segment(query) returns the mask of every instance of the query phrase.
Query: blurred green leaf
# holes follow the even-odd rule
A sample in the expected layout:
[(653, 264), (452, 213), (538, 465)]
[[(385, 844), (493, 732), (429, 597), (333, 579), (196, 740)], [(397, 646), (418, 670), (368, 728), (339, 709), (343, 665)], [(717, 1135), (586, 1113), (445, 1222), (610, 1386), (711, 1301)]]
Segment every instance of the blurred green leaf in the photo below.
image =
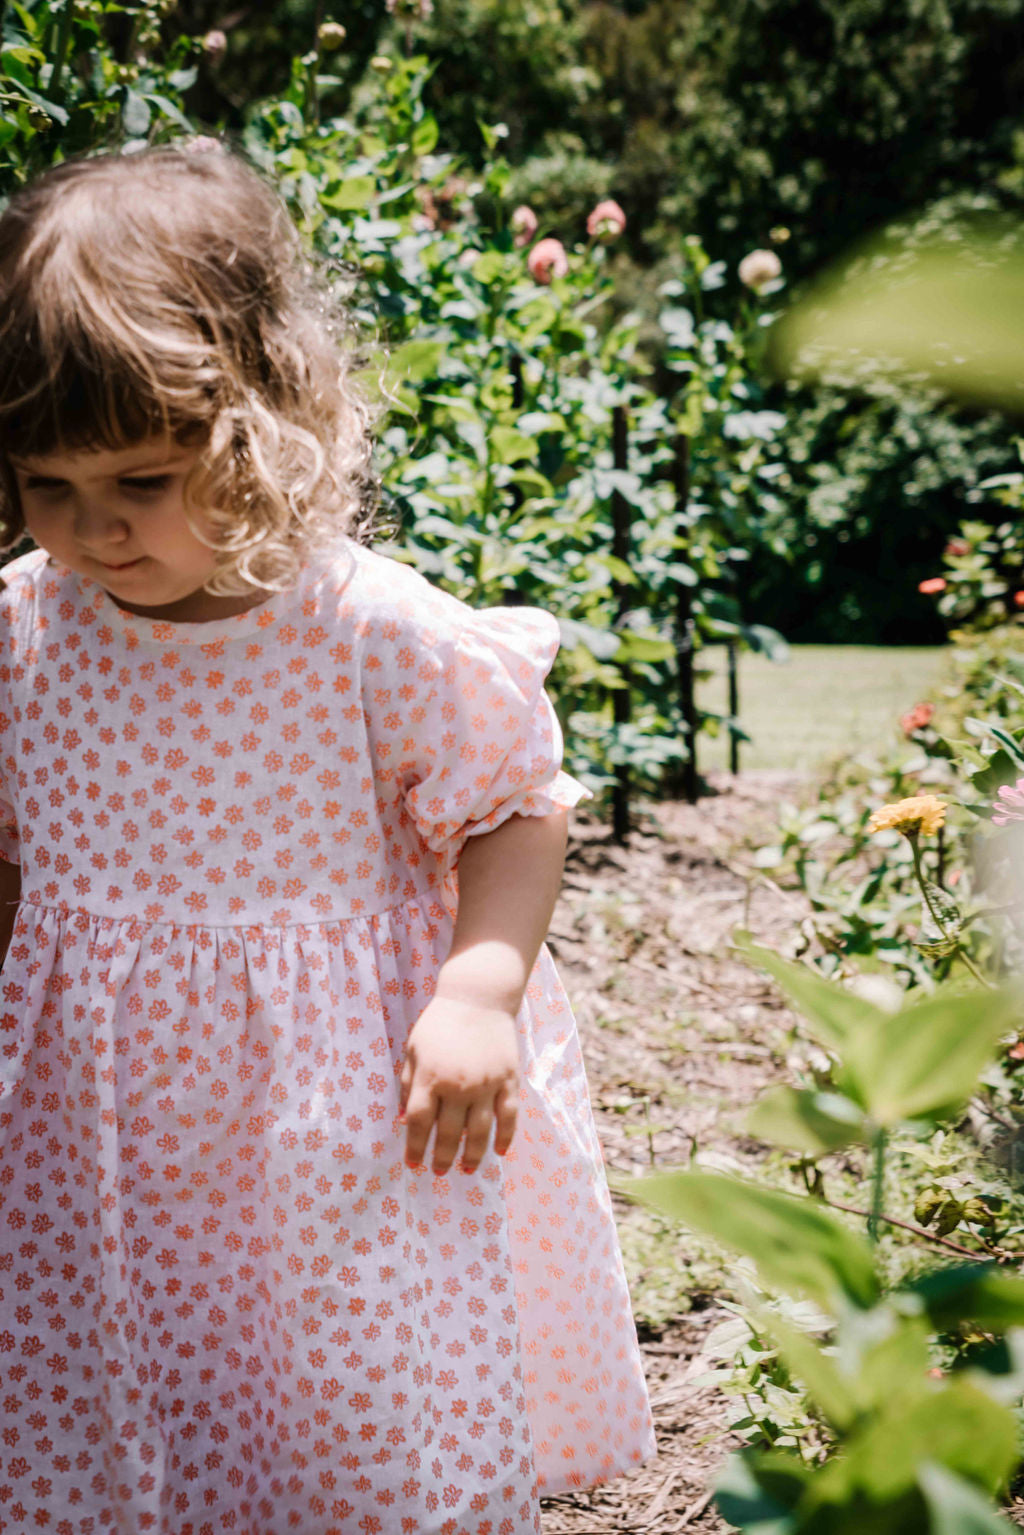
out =
[(817, 378), (837, 368), (861, 369), (865, 377), (894, 367), (965, 401), (1014, 409), (1024, 405), (1024, 380), (1019, 363), (1024, 345), (1024, 253), (1012, 227), (994, 221), (987, 227), (964, 226), (958, 235), (900, 247), (882, 235), (828, 273), (777, 322), (770, 335), (769, 360), (777, 372), (799, 379)]
[(826, 1308), (834, 1307), (839, 1294), (860, 1308), (873, 1305), (879, 1290), (870, 1245), (813, 1202), (715, 1173), (697, 1170), (657, 1174), (639, 1180), (621, 1190), (665, 1214), (703, 1231), (729, 1247), (752, 1257), (766, 1282), (782, 1289), (806, 1292)]
[(787, 1085), (779, 1085), (766, 1091), (750, 1111), (745, 1122), (746, 1131), (757, 1138), (819, 1156), (853, 1143), (866, 1143), (870, 1138), (862, 1109), (848, 1098), (836, 1093), (801, 1091)]

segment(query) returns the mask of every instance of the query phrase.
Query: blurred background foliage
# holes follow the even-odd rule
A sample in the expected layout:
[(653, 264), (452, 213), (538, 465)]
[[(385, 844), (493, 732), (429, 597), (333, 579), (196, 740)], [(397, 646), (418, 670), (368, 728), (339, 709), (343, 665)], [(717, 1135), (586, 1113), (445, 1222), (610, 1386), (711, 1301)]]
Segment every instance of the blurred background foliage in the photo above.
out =
[[(1013, 0), (753, 0), (743, 5), (671, 0), (437, 0), (429, 17), (394, 18), (380, 0), (291, 0), (269, 8), (211, 0), (182, 0), (170, 23), (186, 34), (221, 28), (229, 41), (224, 57), (204, 61), (187, 98), (191, 115), (238, 131), (247, 102), (285, 89), (290, 58), (308, 48), (318, 21), (329, 16), (347, 27), (346, 47), (331, 59), (338, 85), (325, 95), (325, 108), (343, 114), (373, 54), (416, 44), (436, 66), (423, 100), (439, 124), (439, 142), (470, 170), (482, 170), (489, 155), (478, 120), (508, 125), (502, 150), (512, 168), (505, 199), (534, 207), (543, 234), (565, 237), (602, 195), (618, 199), (630, 221), (609, 265), (618, 311), (635, 310), (644, 318), (639, 343), (658, 357), (658, 286), (679, 274), (680, 238), (693, 233), (729, 276), (717, 298), (723, 315), (736, 303), (738, 262), (749, 249), (777, 244), (791, 289), (869, 230), (898, 219), (912, 238), (981, 208), (1018, 211), (1024, 198), (1024, 134), (1018, 110), (1024, 78), (1024, 2)], [(744, 579), (745, 616), (778, 627), (789, 639), (873, 643), (937, 643), (945, 634), (934, 606), (915, 589), (933, 571), (978, 482), (1017, 465), (1010, 419), (945, 403), (927, 388), (863, 386), (837, 376), (825, 389), (778, 384), (767, 403), (786, 412), (779, 478)]]
[[(225, 0), (166, 0), (160, 7), (163, 99), (198, 126), (241, 140), (253, 102), (283, 97), (293, 85), (293, 61), (309, 54), (322, 22), (339, 22), (347, 36), (323, 67), (320, 113), (333, 121), (357, 112), (374, 57), (425, 54), (432, 66), (422, 99), (454, 175), (433, 195), (444, 220), (494, 228), (503, 210), (527, 202), (540, 219), (537, 234), (569, 242), (599, 198), (614, 197), (627, 213), (626, 231), (608, 254), (608, 320), (635, 314), (639, 355), (649, 360), (655, 390), (664, 384), (663, 284), (681, 278), (686, 236), (694, 236), (723, 275), (705, 294), (706, 316), (732, 322), (743, 294), (737, 264), (754, 247), (777, 249), (790, 293), (862, 234), (895, 220), (911, 243), (985, 210), (1019, 213), (1024, 197), (1024, 133), (1017, 110), (1024, 78), (1024, 0), (692, 0), (433, 0), (284, 0), (271, 6)], [(743, 619), (771, 625), (795, 640), (929, 644), (945, 637), (941, 616), (916, 585), (937, 570), (942, 549), (963, 518), (1000, 520), (977, 486), (1017, 467), (1014, 418), (946, 402), (927, 384), (864, 382), (837, 372), (821, 387), (777, 382), (762, 403), (785, 414), (773, 479), (736, 593)], [(114, 57), (102, 65), (113, 142), (125, 91), (146, 86), (130, 79), (140, 43), (137, 5), (46, 6), (81, 18), (102, 10)], [(480, 122), (506, 127), (500, 147), (509, 175), (497, 193), (486, 173), (494, 155)], [(5, 31), (24, 33), (18, 18), (44, 7), (0, 3)], [(74, 112), (59, 126), (64, 153), (77, 149)], [(94, 136), (104, 117), (94, 103), (81, 125)], [(199, 51), (190, 40), (205, 35), (215, 42)]]

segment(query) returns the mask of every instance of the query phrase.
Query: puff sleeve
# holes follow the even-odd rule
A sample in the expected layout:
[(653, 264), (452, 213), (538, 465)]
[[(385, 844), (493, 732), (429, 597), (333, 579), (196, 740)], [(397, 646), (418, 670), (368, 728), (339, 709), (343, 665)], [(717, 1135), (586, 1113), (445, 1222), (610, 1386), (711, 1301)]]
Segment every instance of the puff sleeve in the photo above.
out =
[(490, 832), (514, 815), (543, 816), (592, 797), (591, 792), (561, 769), (563, 739), (557, 717), (543, 686), (559, 646), (558, 622), (547, 612), (530, 608), (497, 608), (484, 611), (467, 610), (467, 622), (455, 633), (439, 637), (428, 658), (416, 757), (404, 783), (405, 804), (424, 843), (453, 865), (469, 836)]

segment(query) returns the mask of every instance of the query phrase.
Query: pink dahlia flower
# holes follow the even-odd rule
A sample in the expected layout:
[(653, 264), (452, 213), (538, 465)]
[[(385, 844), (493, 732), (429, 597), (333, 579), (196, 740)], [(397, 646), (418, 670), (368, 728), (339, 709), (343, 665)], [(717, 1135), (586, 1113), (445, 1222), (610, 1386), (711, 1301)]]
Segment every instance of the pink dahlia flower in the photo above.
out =
[(558, 239), (546, 238), (533, 247), (528, 258), (528, 269), (537, 282), (548, 285), (553, 277), (558, 278), (566, 275), (569, 269), (568, 259), (563, 245)]
[(1004, 825), (1017, 821), (1024, 821), (1024, 778), (1018, 780), (1014, 787), (1003, 786), (998, 789), (997, 802), (993, 807), (992, 823), (996, 825)]
[(590, 237), (597, 237), (603, 242), (608, 242), (620, 235), (626, 226), (626, 216), (620, 205), (612, 199), (600, 201), (590, 213), (587, 220), (587, 232)]
[(538, 227), (538, 219), (533, 210), (527, 205), (519, 205), (512, 213), (510, 222), (515, 235), (514, 243), (517, 248), (527, 245), (533, 238)]

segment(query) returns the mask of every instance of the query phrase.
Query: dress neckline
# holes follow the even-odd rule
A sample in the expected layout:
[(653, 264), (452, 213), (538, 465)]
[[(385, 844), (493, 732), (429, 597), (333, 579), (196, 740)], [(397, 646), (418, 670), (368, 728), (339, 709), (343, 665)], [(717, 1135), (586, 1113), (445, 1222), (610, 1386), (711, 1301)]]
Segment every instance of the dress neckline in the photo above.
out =
[(79, 574), (74, 576), (83, 597), (98, 619), (124, 634), (134, 644), (141, 642), (174, 645), (221, 645), (231, 640), (269, 636), (300, 605), (315, 603), (324, 584), (333, 576), (340, 588), (348, 580), (355, 566), (352, 545), (347, 544), (311, 558), (303, 566), (296, 584), (286, 590), (272, 593), (268, 599), (234, 615), (206, 621), (177, 621), (134, 613), (119, 606), (99, 583)]

